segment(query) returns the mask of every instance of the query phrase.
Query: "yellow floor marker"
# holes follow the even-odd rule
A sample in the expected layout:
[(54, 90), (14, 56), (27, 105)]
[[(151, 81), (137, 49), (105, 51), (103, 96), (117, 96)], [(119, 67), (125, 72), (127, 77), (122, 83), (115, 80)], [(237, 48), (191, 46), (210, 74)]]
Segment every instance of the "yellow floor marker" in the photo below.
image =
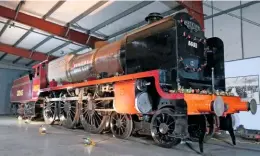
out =
[(42, 124), (41, 127), (39, 129), (39, 133), (42, 134), (46, 134), (46, 129)]
[(96, 145), (95, 142), (94, 142), (89, 138), (83, 138), (84, 140), (84, 145), (87, 146), (95, 146)]

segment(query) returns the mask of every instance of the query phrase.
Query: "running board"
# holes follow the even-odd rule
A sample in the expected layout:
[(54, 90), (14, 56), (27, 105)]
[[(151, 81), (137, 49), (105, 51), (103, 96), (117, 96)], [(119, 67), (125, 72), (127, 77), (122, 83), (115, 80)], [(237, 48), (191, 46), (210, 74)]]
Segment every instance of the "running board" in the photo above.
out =
[[(57, 101), (55, 102), (60, 101), (78, 101), (80, 99), (84, 100), (88, 100), (90, 98), (87, 96), (83, 96), (82, 98), (76, 97), (69, 97), (55, 98), (46, 98), (46, 102), (53, 102)], [(92, 100), (97, 101), (102, 101), (109, 100), (113, 100), (116, 98), (112, 97), (105, 97), (103, 98), (97, 98)]]

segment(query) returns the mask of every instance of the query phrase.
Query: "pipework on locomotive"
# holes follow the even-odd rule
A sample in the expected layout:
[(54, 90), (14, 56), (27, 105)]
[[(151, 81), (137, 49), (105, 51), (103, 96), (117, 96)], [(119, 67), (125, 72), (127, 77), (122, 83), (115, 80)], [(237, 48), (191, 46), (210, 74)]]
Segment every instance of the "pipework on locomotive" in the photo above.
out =
[[(69, 54), (51, 61), (43, 62), (33, 67), (39, 73), (32, 78), (32, 96), (27, 100), (20, 100), (24, 97), (14, 95), (21, 86), (15, 87), (21, 81), (15, 81), (12, 91), (11, 98), (13, 102), (26, 104), (23, 115), (34, 116), (42, 111), (43, 118), (47, 124), (53, 124), (57, 122), (68, 128), (72, 128), (82, 125), (86, 131), (94, 133), (101, 133), (105, 131), (111, 131), (115, 137), (126, 139), (132, 134), (144, 134), (151, 135), (156, 143), (160, 146), (169, 148), (178, 145), (182, 140), (195, 139), (199, 141), (200, 151), (203, 152), (203, 142), (212, 136), (216, 128), (229, 131), (234, 145), (236, 142), (232, 122), (231, 114), (238, 113), (242, 111), (250, 111), (252, 115), (256, 113), (256, 101), (245, 102), (225, 90), (224, 55), (224, 44), (219, 37), (205, 38), (204, 33), (197, 21), (187, 13), (181, 12), (164, 18), (159, 13), (151, 13), (145, 19), (148, 24), (126, 35), (120, 40), (106, 44), (87, 53), (79, 55)], [(61, 81), (61, 85), (57, 85), (57, 81)]]

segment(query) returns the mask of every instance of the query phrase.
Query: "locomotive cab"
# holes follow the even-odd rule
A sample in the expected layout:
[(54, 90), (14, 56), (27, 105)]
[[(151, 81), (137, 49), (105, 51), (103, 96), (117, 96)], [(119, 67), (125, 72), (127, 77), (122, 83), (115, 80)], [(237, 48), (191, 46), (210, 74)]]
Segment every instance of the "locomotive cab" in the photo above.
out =
[(47, 70), (46, 66), (47, 68), (48, 61), (43, 61), (45, 62), (42, 62), (34, 66), (33, 67), (33, 73), (31, 75), (33, 81), (32, 88), (32, 97), (33, 99), (38, 98), (40, 89), (46, 88), (47, 86), (47, 80), (46, 78)]

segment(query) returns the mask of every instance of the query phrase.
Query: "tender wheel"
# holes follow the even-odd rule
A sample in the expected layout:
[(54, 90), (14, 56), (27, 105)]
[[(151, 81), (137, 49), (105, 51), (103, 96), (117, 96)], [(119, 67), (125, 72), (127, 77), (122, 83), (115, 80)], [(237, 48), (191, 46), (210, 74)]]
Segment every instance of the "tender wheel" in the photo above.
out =
[[(59, 104), (58, 108), (60, 124), (65, 127), (70, 129), (75, 127), (78, 122), (79, 116), (79, 106), (78, 101), (60, 101)], [(67, 95), (62, 95), (63, 97)]]
[(159, 110), (153, 115), (150, 127), (152, 136), (156, 144), (162, 147), (169, 148), (170, 148), (177, 145), (181, 142), (181, 139), (171, 136), (169, 136), (173, 134), (175, 127), (175, 121), (174, 112), (172, 109), (168, 108), (164, 108), (160, 110)]
[(87, 131), (93, 133), (100, 133), (106, 128), (106, 124), (109, 119), (109, 116), (104, 116), (99, 112), (95, 111), (95, 109), (88, 105), (86, 101), (84, 101), (82, 105), (81, 111), (80, 118), (81, 123), (85, 131)]
[(111, 130), (113, 134), (116, 138), (124, 139), (128, 138), (131, 134), (133, 129), (133, 123), (131, 115), (125, 114), (121, 114), (114, 112), (111, 115), (110, 124)]
[[(46, 124), (50, 125), (54, 124), (56, 116), (56, 103), (54, 102), (48, 102), (45, 100), (43, 104), (43, 117)], [(50, 93), (52, 94), (48, 97), (50, 98), (54, 98), (55, 96), (55, 94), (54, 93)]]

